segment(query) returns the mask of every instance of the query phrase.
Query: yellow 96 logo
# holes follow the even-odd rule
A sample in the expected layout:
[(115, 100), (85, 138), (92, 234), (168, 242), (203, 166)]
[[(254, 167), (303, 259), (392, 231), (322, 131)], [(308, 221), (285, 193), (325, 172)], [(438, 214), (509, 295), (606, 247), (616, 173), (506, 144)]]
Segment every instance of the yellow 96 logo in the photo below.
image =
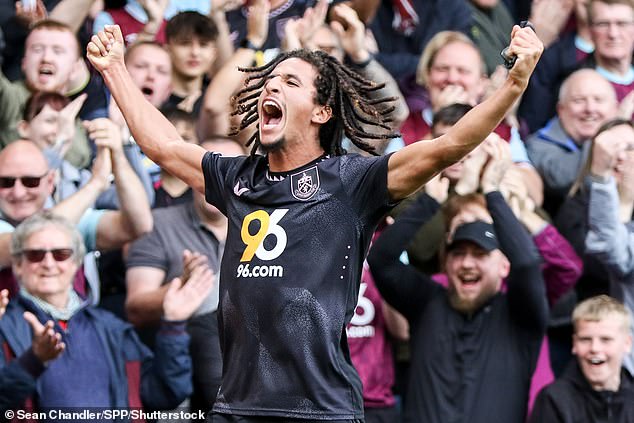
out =
[[(252, 260), (254, 255), (261, 260), (270, 261), (280, 256), (284, 250), (287, 244), (287, 236), (285, 231), (279, 224), (280, 221), (288, 211), (288, 209), (278, 209), (269, 214), (263, 210), (258, 210), (249, 214), (244, 218), (241, 229), (241, 238), (246, 247), (240, 259), (241, 262), (248, 262)], [(274, 247), (270, 250), (265, 249), (264, 244), (264, 239), (269, 235), (273, 235), (276, 239)], [(250, 224), (255, 221), (259, 221), (259, 229), (253, 235), (250, 231)]]

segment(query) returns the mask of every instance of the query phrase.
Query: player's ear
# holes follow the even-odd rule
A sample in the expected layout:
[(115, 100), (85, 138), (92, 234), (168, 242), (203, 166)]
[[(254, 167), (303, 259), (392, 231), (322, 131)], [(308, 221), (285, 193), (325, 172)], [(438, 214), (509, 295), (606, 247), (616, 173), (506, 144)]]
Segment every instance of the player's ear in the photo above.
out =
[(332, 116), (332, 109), (326, 105), (318, 106), (314, 108), (313, 114), (312, 121), (319, 124), (323, 124), (327, 122)]

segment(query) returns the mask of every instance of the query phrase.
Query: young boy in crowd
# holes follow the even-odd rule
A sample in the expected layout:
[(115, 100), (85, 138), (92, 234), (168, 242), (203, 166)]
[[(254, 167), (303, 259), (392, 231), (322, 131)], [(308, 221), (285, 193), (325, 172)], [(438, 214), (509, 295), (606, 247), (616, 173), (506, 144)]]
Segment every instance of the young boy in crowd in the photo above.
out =
[(562, 378), (545, 388), (538, 396), (530, 422), (559, 422), (629, 422), (634, 421), (634, 378), (622, 365), (624, 357), (632, 349), (632, 338), (631, 334), (632, 318), (628, 310), (616, 300), (602, 294), (584, 301), (578, 305), (573, 312), (574, 333), (573, 338), (573, 353), (577, 358), (576, 362), (571, 362)]

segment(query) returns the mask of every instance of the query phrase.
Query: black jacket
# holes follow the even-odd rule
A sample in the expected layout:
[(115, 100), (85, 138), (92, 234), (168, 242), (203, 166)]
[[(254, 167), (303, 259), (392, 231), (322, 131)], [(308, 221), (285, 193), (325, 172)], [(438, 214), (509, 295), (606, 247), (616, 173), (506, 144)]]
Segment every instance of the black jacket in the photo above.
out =
[(576, 361), (573, 361), (568, 367), (562, 377), (542, 390), (537, 397), (529, 423), (579, 423), (583, 422), (602, 423), (634, 423), (634, 377), (626, 370), (622, 368), (620, 390), (616, 392), (593, 390), (582, 373)]

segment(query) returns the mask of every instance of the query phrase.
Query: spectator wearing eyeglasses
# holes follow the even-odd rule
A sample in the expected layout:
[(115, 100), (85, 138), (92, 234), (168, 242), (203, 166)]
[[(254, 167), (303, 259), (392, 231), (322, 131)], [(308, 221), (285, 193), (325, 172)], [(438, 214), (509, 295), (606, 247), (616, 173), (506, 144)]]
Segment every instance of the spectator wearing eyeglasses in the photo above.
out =
[(162, 327), (157, 336), (154, 356), (140, 341), (130, 325), (84, 300), (72, 288), (74, 275), (80, 266), (84, 252), (82, 236), (72, 223), (48, 212), (31, 216), (17, 227), (11, 239), (12, 266), (21, 286), (20, 294), (9, 306), (0, 326), (0, 340), (4, 353), (0, 355), (0, 410), (23, 408), (29, 403), (41, 408), (86, 407), (145, 407), (149, 409), (167, 409), (175, 407), (191, 393), (191, 363), (188, 351), (189, 337), (185, 330), (185, 321), (200, 304), (212, 285), (213, 276), (205, 263), (197, 262), (186, 277), (173, 279), (163, 301)]
[(579, 68), (593, 68), (611, 83), (615, 89), (619, 105), (619, 116), (625, 118), (632, 118), (634, 110), (634, 77), (634, 68), (631, 63), (634, 49), (634, 0), (588, 0), (587, 7), (590, 37), (595, 51), (583, 59), (568, 65), (564, 68), (553, 65), (552, 60), (542, 63), (542, 66), (551, 66), (547, 69), (542, 69), (537, 71), (528, 88), (520, 109), (520, 115), (527, 118), (531, 130), (535, 131), (554, 115), (556, 110), (557, 94), (565, 78)]
[[(121, 145), (109, 147), (108, 141), (104, 141), (99, 148), (92, 170), (92, 177), (84, 186), (73, 195), (53, 207), (54, 212), (67, 218), (77, 224), (89, 251), (120, 248), (123, 244), (151, 231), (153, 221), (148, 200), (142, 185), (121, 150)], [(0, 289), (8, 288), (13, 296), (18, 287), (11, 273), (9, 243), (14, 227), (29, 217), (44, 210), (55, 186), (55, 172), (50, 171), (49, 165), (43, 153), (35, 143), (25, 140), (20, 140), (11, 143), (0, 152)], [(110, 186), (111, 171), (114, 176), (117, 195), (121, 206), (119, 210), (98, 210), (91, 208), (98, 196)], [(84, 293), (80, 286), (85, 285), (85, 281), (78, 277), (78, 289)]]

